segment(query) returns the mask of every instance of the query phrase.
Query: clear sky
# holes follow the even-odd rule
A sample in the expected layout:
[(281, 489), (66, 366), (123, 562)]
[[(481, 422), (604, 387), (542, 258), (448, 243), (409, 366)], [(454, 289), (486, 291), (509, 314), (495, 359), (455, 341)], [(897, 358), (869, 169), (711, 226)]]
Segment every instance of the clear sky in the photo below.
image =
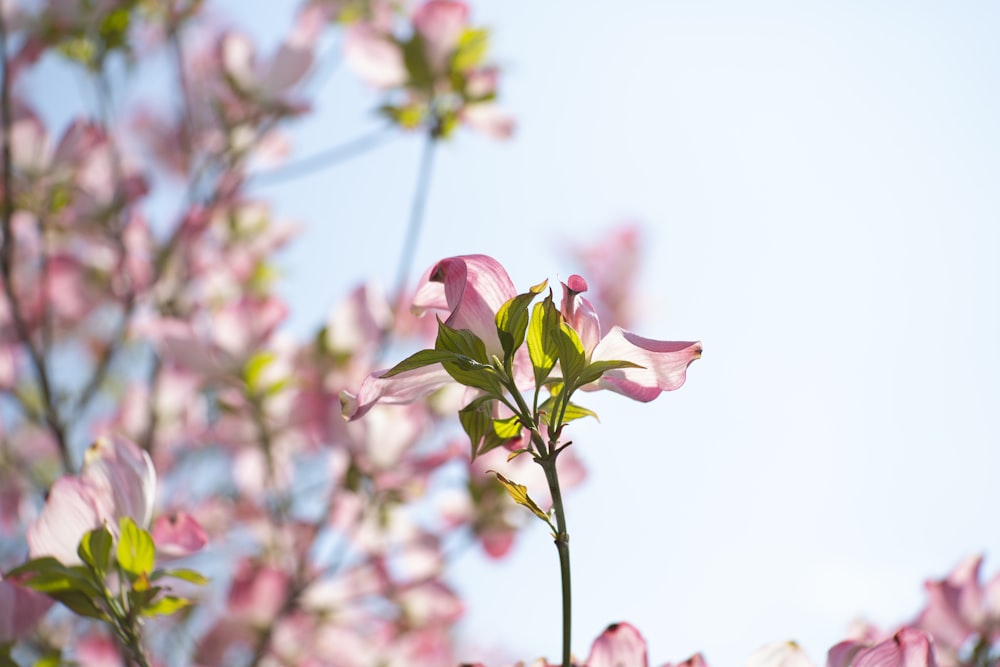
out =
[[(705, 357), (691, 367), (686, 387), (643, 406), (612, 395), (593, 402), (603, 422), (579, 428), (573, 438), (592, 471), (586, 486), (568, 497), (575, 584), (575, 651), (585, 656), (590, 641), (611, 621), (630, 620), (647, 636), (654, 665), (702, 650), (713, 665), (738, 665), (763, 642), (797, 638), (818, 663), (858, 615), (888, 626), (914, 616), (923, 605), (923, 579), (944, 576), (962, 556), (985, 549), (990, 574), (998, 569), (1000, 440), (1000, 122), (1000, 6), (992, 2), (625, 1), (611, 4), (544, 0), (477, 4), (473, 18), (495, 28), (494, 53), (505, 68), (501, 99), (520, 119), (516, 139), (503, 145), (463, 132), (439, 154), (416, 267), (452, 254), (487, 251), (506, 264), (519, 287), (569, 271), (558, 245), (626, 219), (642, 221), (648, 231), (643, 286), (649, 307), (636, 331), (650, 337), (704, 341)], [(404, 138), (349, 164), (266, 192), (306, 227), (285, 262), (297, 324), (307, 328), (358, 278), (393, 279), (418, 161), (419, 141)], [(513, 557), (495, 565), (473, 554), (461, 559), (454, 579), (468, 595), (467, 637), (527, 658), (558, 655), (558, 567), (550, 539), (541, 523), (522, 538)], [(321, 87), (317, 119), (296, 136), (301, 147), (334, 145), (373, 126), (364, 87), (341, 67)]]
[[(987, 551), (989, 574), (1000, 568), (1000, 298), (1000, 39), (1000, 4), (993, 2), (738, 0), (593, 2), (534, 0), (477, 3), (472, 18), (495, 28), (494, 54), (505, 69), (500, 98), (520, 120), (516, 139), (503, 145), (462, 131), (438, 155), (415, 272), (448, 255), (485, 251), (505, 264), (519, 287), (569, 272), (560, 243), (587, 239), (624, 218), (645, 223), (647, 238), (642, 290), (649, 306), (636, 332), (652, 338), (704, 341), (705, 355), (691, 367), (686, 387), (644, 406), (613, 395), (592, 400), (603, 421), (578, 428), (572, 438), (591, 470), (587, 485), (567, 497), (575, 583), (575, 651), (584, 658), (590, 642), (610, 621), (629, 620), (647, 636), (652, 664), (678, 661), (701, 649), (713, 666), (740, 665), (755, 648), (774, 639), (798, 639), (819, 664), (857, 615), (888, 626), (916, 615), (923, 602), (922, 580), (942, 576), (970, 552)], [(258, 191), (304, 230), (283, 260), (295, 332), (308, 333), (356, 280), (393, 280), (416, 175), (420, 141), (399, 138), (349, 164)], [(559, 656), (558, 568), (555, 551), (541, 523), (522, 537), (512, 558), (494, 564), (471, 552), (459, 561), (454, 580), (468, 596), (464, 637), (524, 658)], [(318, 82), (317, 115), (291, 134), (303, 154), (350, 139), (377, 125), (374, 97), (341, 63)], [(240, 3), (239, 23), (273, 42), (291, 3)]]

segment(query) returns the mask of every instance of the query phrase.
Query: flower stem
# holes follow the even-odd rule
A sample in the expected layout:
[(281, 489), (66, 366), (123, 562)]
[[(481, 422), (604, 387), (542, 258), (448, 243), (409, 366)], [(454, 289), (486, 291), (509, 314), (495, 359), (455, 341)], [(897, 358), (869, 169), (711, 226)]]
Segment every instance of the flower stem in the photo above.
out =
[(558, 477), (555, 465), (558, 451), (555, 442), (551, 442), (549, 449), (550, 455), (546, 458), (538, 461), (544, 470), (552, 498), (556, 521), (555, 543), (559, 556), (561, 580), (562, 606), (562, 667), (572, 667), (571, 658), (571, 578), (569, 544), (569, 540), (563, 503)]

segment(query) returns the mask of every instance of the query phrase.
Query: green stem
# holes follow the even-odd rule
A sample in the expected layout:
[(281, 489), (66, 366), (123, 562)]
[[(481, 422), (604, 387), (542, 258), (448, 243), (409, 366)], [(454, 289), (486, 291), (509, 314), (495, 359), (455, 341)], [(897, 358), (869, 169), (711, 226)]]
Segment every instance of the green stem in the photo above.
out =
[(559, 556), (561, 580), (562, 606), (562, 667), (572, 667), (570, 655), (571, 651), (571, 580), (569, 542), (564, 507), (556, 467), (557, 442), (549, 442), (550, 456), (539, 461), (545, 473), (551, 494), (556, 520), (556, 528), (555, 543)]

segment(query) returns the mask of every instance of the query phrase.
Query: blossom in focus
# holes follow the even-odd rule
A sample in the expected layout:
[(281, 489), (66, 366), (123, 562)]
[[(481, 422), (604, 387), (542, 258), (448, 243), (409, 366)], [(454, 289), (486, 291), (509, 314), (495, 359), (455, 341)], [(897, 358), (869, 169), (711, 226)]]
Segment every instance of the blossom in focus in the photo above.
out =
[[(600, 324), (593, 306), (581, 294), (587, 290), (586, 280), (572, 275), (566, 285), (561, 312), (565, 322), (575, 331), (583, 346), (587, 363), (621, 360), (636, 366), (609, 370), (596, 380), (580, 387), (585, 390), (607, 389), (639, 401), (650, 401), (662, 392), (679, 388), (685, 381), (687, 366), (701, 355), (701, 343), (657, 341), (614, 327), (602, 339)], [(498, 310), (518, 295), (509, 276), (496, 260), (485, 255), (467, 255), (443, 259), (424, 275), (412, 305), (416, 311), (441, 310), (449, 312), (444, 324), (452, 329), (471, 331), (484, 344), (487, 358), (504, 355), (496, 320)], [(343, 398), (344, 416), (352, 420), (361, 417), (376, 403), (402, 404), (419, 399), (452, 382), (452, 376), (439, 364), (432, 364), (386, 377), (382, 371), (370, 374), (363, 382), (357, 394), (344, 393)], [(530, 388), (531, 373), (526, 355), (515, 358), (515, 374), (520, 390)]]

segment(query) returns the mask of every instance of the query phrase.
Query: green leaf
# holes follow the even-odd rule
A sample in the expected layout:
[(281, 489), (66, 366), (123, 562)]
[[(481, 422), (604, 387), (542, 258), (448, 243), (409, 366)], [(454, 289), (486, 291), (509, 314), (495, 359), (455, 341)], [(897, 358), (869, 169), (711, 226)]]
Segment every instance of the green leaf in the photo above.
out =
[(467, 28), (461, 35), (455, 52), (452, 57), (451, 65), (453, 70), (463, 71), (473, 69), (480, 65), (486, 57), (489, 45), (489, 30), (482, 28)]
[(503, 391), (495, 370), (489, 363), (484, 342), (469, 329), (453, 329), (439, 320), (439, 326), (435, 349), (455, 353), (453, 361), (443, 361), (442, 365), (452, 378), (461, 384), (481, 389), (495, 396), (501, 395)]
[(505, 419), (493, 419), (493, 426), (495, 433), (504, 440), (511, 440), (520, 436), (523, 426), (520, 420), (516, 415)]
[(589, 363), (577, 379), (577, 386), (584, 386), (599, 379), (606, 371), (622, 368), (644, 368), (633, 362), (617, 360), (603, 360)]
[(507, 440), (498, 436), (494, 424), (493, 415), (494, 399), (488, 396), (476, 398), (459, 412), (459, 418), (464, 430), (470, 438), (471, 448), (471, 456), (473, 460), (478, 456), (504, 444)]
[(19, 667), (11, 656), (11, 652), (15, 643), (11, 642), (0, 642), (0, 667)]
[(123, 570), (134, 578), (152, 573), (155, 563), (155, 546), (149, 533), (135, 524), (131, 518), (123, 517), (120, 522), (120, 533), (117, 551), (117, 560)]
[(569, 387), (575, 389), (579, 384), (578, 380), (586, 364), (585, 349), (576, 331), (565, 322), (561, 322), (558, 334), (556, 338), (556, 343), (559, 350), (559, 359), (564, 383)]
[(97, 605), (92, 597), (80, 591), (61, 591), (46, 593), (52, 598), (65, 606), (77, 615), (89, 618), (93, 618), (106, 621), (110, 620), (108, 614)]
[(102, 578), (109, 567), (109, 557), (114, 537), (106, 525), (86, 533), (82, 538), (77, 552), (83, 562), (91, 566)]
[(262, 375), (269, 365), (276, 359), (276, 355), (272, 352), (268, 351), (261, 351), (253, 355), (246, 363), (243, 370), (244, 380), (250, 391), (256, 393), (260, 392), (263, 388), (261, 384)]
[(104, 582), (95, 579), (94, 574), (84, 566), (65, 566), (53, 557), (44, 557), (30, 561), (8, 572), (6, 578), (17, 579), (22, 585), (54, 597), (54, 593), (69, 591), (75, 591), (94, 596), (100, 597)]
[(422, 105), (416, 104), (409, 104), (404, 106), (384, 105), (379, 108), (379, 112), (397, 124), (406, 129), (414, 129), (420, 126), (424, 121), (426, 110)]
[(461, 355), (445, 350), (436, 350), (426, 349), (418, 352), (405, 359), (383, 374), (380, 378), (389, 378), (404, 372), (446, 361), (457, 361)]
[(401, 44), (404, 62), (406, 68), (409, 75), (409, 85), (433, 93), (433, 80), (431, 70), (426, 58), (426, 51), (424, 42), (419, 33), (415, 32), (410, 40)]
[[(586, 417), (598, 418), (596, 413), (588, 409), (573, 403), (567, 403), (562, 419), (562, 423), (567, 423), (574, 420)], [(547, 425), (552, 425), (553, 412), (561, 402), (555, 396), (547, 398), (539, 408), (539, 411), (542, 415), (542, 421)]]
[[(46, 654), (41, 657), (34, 663), (33, 667), (59, 667), (64, 664), (65, 664), (62, 659), (61, 652), (57, 650)], [(0, 659), (0, 667), (4, 667), (3, 659)]]
[(182, 568), (173, 570), (159, 571), (150, 578), (156, 580), (162, 576), (172, 577), (183, 580), (196, 585), (205, 585), (210, 581), (207, 577), (194, 570)]
[(496, 316), (496, 324), (499, 338), (505, 354), (505, 362), (509, 360), (517, 349), (523, 344), (529, 321), (528, 308), (536, 296), (544, 290), (547, 285), (547, 280), (529, 288), (529, 292), (515, 296), (502, 305)]
[(490, 470), (497, 478), (504, 487), (510, 496), (516, 503), (529, 509), (533, 514), (547, 523), (556, 532), (548, 515), (531, 499), (527, 492), (526, 486), (514, 482), (508, 479), (498, 472)]
[(99, 33), (105, 43), (105, 49), (110, 50), (118, 48), (124, 48), (127, 44), (127, 34), (131, 17), (127, 8), (119, 8), (107, 14), (101, 24), (99, 29)]
[(141, 613), (146, 616), (165, 615), (170, 615), (181, 609), (190, 605), (190, 601), (183, 598), (172, 596), (165, 596), (158, 599), (149, 606), (145, 607)]
[(530, 357), (533, 367), (536, 386), (541, 386), (549, 376), (558, 359), (558, 350), (553, 332), (558, 328), (559, 313), (554, 307), (550, 293), (544, 300), (533, 307), (531, 320), (527, 332), (527, 343)]

